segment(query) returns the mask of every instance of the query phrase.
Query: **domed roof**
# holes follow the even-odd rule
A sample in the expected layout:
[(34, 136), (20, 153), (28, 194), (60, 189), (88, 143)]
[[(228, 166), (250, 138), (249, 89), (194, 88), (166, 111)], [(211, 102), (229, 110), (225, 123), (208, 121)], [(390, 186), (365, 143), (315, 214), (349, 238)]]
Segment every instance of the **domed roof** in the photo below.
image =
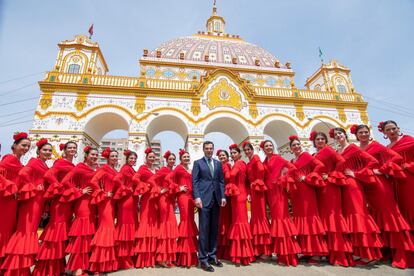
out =
[(206, 63), (205, 56), (208, 56), (208, 62), (212, 64), (218, 64), (230, 66), (247, 66), (262, 67), (275, 69), (275, 63), (279, 61), (270, 53), (266, 50), (256, 45), (247, 42), (239, 38), (234, 38), (218, 37), (203, 35), (194, 35), (192, 36), (182, 37), (170, 40), (163, 43), (153, 51), (149, 52), (147, 57), (157, 57), (157, 51), (161, 54), (158, 58), (165, 60), (175, 61), (176, 62), (181, 59), (187, 63), (197, 63), (199, 62)]
[(173, 39), (163, 43), (153, 51), (144, 50), (144, 55), (142, 60), (148, 60), (199, 65), (207, 65), (227, 67), (272, 71), (281, 72), (279, 71), (292, 72), (289, 63), (282, 67), (279, 61), (270, 53), (266, 50), (258, 46), (243, 40), (237, 35), (231, 35), (225, 32), (225, 23), (224, 18), (218, 15), (216, 7), (214, 2), (213, 9), (213, 13), (207, 21), (206, 26), (206, 31), (201, 31), (194, 35)]

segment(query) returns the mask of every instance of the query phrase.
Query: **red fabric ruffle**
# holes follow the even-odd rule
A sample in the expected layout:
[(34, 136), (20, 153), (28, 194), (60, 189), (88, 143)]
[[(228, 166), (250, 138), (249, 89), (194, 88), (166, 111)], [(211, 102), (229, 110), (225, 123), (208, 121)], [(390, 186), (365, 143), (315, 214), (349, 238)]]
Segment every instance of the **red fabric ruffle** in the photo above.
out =
[(40, 260), (46, 261), (51, 260), (55, 260), (64, 259), (66, 255), (65, 251), (66, 247), (66, 242), (53, 242), (43, 241), (40, 247), (39, 253), (37, 255), (37, 259)]
[(251, 189), (252, 191), (263, 192), (267, 190), (268, 190), (268, 188), (267, 186), (262, 179), (257, 179), (251, 183)]
[(71, 239), (65, 251), (67, 253), (72, 255), (77, 254), (88, 254), (91, 250), (92, 235), (90, 236), (78, 236)]
[(44, 194), (44, 197), (49, 199), (62, 195), (64, 191), (64, 187), (60, 183), (56, 182), (52, 184), (50, 184), (48, 188)]
[(384, 163), (379, 170), (383, 174), (391, 176), (395, 178), (405, 178), (406, 176), (406, 175), (403, 168), (397, 164), (391, 161), (387, 161), (389, 162)]
[(73, 222), (69, 231), (68, 235), (71, 236), (77, 237), (78, 236), (90, 236), (94, 235), (96, 231), (95, 224), (93, 221), (93, 218), (89, 217), (77, 217)]
[(149, 191), (150, 189), (150, 185), (148, 183), (141, 181), (136, 185), (136, 187), (134, 193), (134, 195), (139, 196), (137, 195), (142, 195)]
[(89, 253), (73, 253), (71, 254), (66, 267), (67, 270), (75, 271), (79, 269), (84, 270), (90, 269), (89, 268)]
[(177, 256), (177, 265), (182, 267), (186, 267), (197, 266), (199, 261), (197, 255), (197, 253), (184, 252), (180, 252)]
[(198, 229), (196, 223), (193, 221), (188, 220), (185, 220), (181, 221), (178, 227), (178, 236), (181, 237), (190, 237), (197, 236), (198, 234)]
[(305, 182), (310, 185), (318, 187), (324, 187), (326, 184), (324, 180), (322, 179), (321, 175), (315, 172), (310, 172), (312, 173), (307, 174), (305, 178)]
[(233, 183), (229, 183), (225, 185), (225, 195), (228, 196), (235, 196), (240, 194), (240, 192), (237, 186)]
[(361, 170), (354, 173), (356, 178), (365, 183), (366, 184), (375, 184), (376, 182), (376, 177), (372, 169), (367, 167), (366, 167), (362, 169)]
[[(35, 232), (24, 233), (20, 232), (15, 232), (11, 237), (7, 245), (6, 250), (6, 254), (17, 255), (29, 255), (33, 254), (34, 256), (38, 253), (39, 247), (39, 242), (37, 233)], [(6, 258), (7, 259), (8, 255)]]
[(342, 172), (336, 171), (331, 171), (333, 172), (329, 173), (327, 181), (331, 183), (339, 186), (343, 186), (347, 185), (346, 177)]
[(7, 179), (1, 175), (0, 176), (0, 197), (12, 196), (13, 195), (18, 192), (18, 188), (16, 183), (12, 181)]
[(66, 241), (70, 238), (68, 236), (69, 228), (66, 222), (49, 222), (49, 223), (41, 235), (40, 240), (45, 241), (53, 242)]
[(299, 235), (324, 235), (325, 231), (322, 223), (319, 217), (315, 216), (302, 217), (294, 216), (293, 221), (295, 225)]
[(116, 241), (134, 241), (136, 237), (137, 227), (135, 224), (117, 224), (116, 229), (116, 233), (115, 238), (116, 236)]
[(65, 273), (65, 260), (63, 259), (58, 259), (56, 260), (38, 260), (32, 274), (34, 276), (57, 276), (61, 275)]
[(61, 202), (71, 202), (83, 196), (83, 194), (81, 190), (77, 188), (73, 187), (69, 187), (64, 191), (59, 200)]
[(122, 199), (123, 198), (128, 197), (133, 195), (133, 191), (131, 187), (127, 187), (123, 185), (123, 186), (118, 188), (115, 193), (113, 197), (116, 200)]
[(39, 192), (43, 192), (43, 191), (38, 189), (38, 185), (37, 185), (33, 183), (26, 183), (20, 188), (18, 198), (20, 200), (27, 200), (36, 196)]

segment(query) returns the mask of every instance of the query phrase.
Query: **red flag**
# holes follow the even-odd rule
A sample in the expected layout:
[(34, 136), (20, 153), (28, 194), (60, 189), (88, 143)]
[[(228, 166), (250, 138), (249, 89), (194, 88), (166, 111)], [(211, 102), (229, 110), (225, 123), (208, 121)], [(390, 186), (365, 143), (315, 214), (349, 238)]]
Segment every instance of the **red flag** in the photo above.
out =
[(88, 31), (90, 35), (89, 38), (91, 38), (93, 34), (93, 26), (95, 25), (92, 24), (89, 29)]

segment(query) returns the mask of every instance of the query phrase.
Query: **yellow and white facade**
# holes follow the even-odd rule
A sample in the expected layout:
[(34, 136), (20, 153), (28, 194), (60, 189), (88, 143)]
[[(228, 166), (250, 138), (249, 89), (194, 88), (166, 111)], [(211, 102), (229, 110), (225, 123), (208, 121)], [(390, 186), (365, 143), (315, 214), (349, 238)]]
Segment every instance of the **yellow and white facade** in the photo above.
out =
[[(282, 63), (266, 50), (244, 40), (239, 36), (226, 33), (224, 17), (218, 16), (216, 6), (206, 24), (206, 31), (165, 42), (153, 51), (144, 49), (140, 62), (140, 73), (137, 77), (116, 76), (108, 75), (108, 66), (98, 44), (81, 35), (58, 44), (60, 50), (54, 68), (39, 82), (41, 97), (35, 113), (33, 126), (30, 133), (34, 140), (44, 136), (57, 145), (72, 139), (79, 142), (81, 148), (86, 144), (97, 145), (106, 133), (115, 129), (123, 129), (129, 131), (129, 148), (136, 151), (141, 159), (148, 144), (159, 132), (169, 130), (178, 133), (186, 143), (182, 146), (188, 150), (194, 159), (202, 155), (201, 145), (206, 134), (213, 132), (225, 132), (236, 144), (248, 139), (257, 146), (265, 136), (270, 136), (276, 143), (281, 154), (289, 155), (287, 147), (288, 137), (294, 134), (306, 141), (311, 130), (328, 131), (329, 126), (340, 126), (348, 129), (354, 123), (369, 123), (367, 113), (367, 103), (355, 89), (351, 81), (350, 70), (334, 61), (323, 65), (306, 80), (305, 89), (297, 89), (294, 78), (295, 74), (289, 62)], [(305, 141), (305, 147), (310, 148), (310, 144)]]

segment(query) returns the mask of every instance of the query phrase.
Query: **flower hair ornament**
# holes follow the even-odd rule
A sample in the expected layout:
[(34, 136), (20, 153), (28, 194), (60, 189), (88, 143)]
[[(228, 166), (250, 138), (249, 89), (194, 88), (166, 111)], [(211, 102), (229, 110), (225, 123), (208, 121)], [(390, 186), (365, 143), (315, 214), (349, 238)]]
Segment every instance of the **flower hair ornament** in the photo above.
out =
[(59, 144), (59, 150), (62, 151), (64, 150), (65, 146), (65, 145), (66, 144), (63, 143)]
[(125, 157), (129, 157), (129, 156), (131, 153), (131, 151), (127, 149), (128, 150), (124, 150), (123, 154)]
[(180, 149), (179, 152), (179, 156), (182, 157), (186, 152), (187, 154), (187, 151), (183, 149)]
[(150, 147), (148, 148), (143, 152), (147, 155), (152, 152), (153, 152), (153, 149)]
[(383, 131), (384, 127), (384, 122), (381, 121), (381, 123), (380, 121), (377, 127), (379, 132), (383, 133), (384, 129)]
[(171, 154), (171, 151), (168, 150), (164, 153), (163, 158), (168, 159)]
[(236, 144), (232, 144), (229, 146), (229, 150), (236, 149), (234, 148), (238, 148), (238, 145)]
[(222, 149), (218, 149), (216, 153), (216, 156), (219, 156), (222, 151)]
[(84, 153), (88, 153), (91, 149), (92, 147), (89, 145), (88, 145), (84, 147), (83, 151)]
[(330, 138), (334, 138), (335, 136), (335, 129), (333, 128), (332, 127), (329, 131), (329, 136)]
[(264, 149), (264, 146), (266, 141), (263, 140), (263, 142), (262, 140), (259, 146), (261, 149)]
[(312, 131), (310, 134), (309, 139), (311, 141), (315, 141), (317, 134), (317, 132), (316, 131)]
[(251, 145), (250, 141), (244, 141), (242, 144), (242, 148), (243, 148), (247, 145)]
[(19, 132), (13, 135), (13, 140), (16, 141), (23, 139), (28, 139), (28, 134), (25, 132)]
[(39, 140), (36, 144), (37, 148), (39, 148), (39, 149), (44, 145), (49, 142), (48, 141), (46, 138), (43, 138)]
[(295, 135), (292, 135), (287, 138), (291, 141), (298, 140), (299, 140), (299, 137)]
[(102, 151), (101, 156), (107, 159), (109, 158), (111, 150), (108, 146), (107, 148), (106, 148)]
[(356, 125), (355, 123), (354, 125), (352, 125), (350, 129), (350, 133), (356, 135), (358, 127), (357, 123)]

